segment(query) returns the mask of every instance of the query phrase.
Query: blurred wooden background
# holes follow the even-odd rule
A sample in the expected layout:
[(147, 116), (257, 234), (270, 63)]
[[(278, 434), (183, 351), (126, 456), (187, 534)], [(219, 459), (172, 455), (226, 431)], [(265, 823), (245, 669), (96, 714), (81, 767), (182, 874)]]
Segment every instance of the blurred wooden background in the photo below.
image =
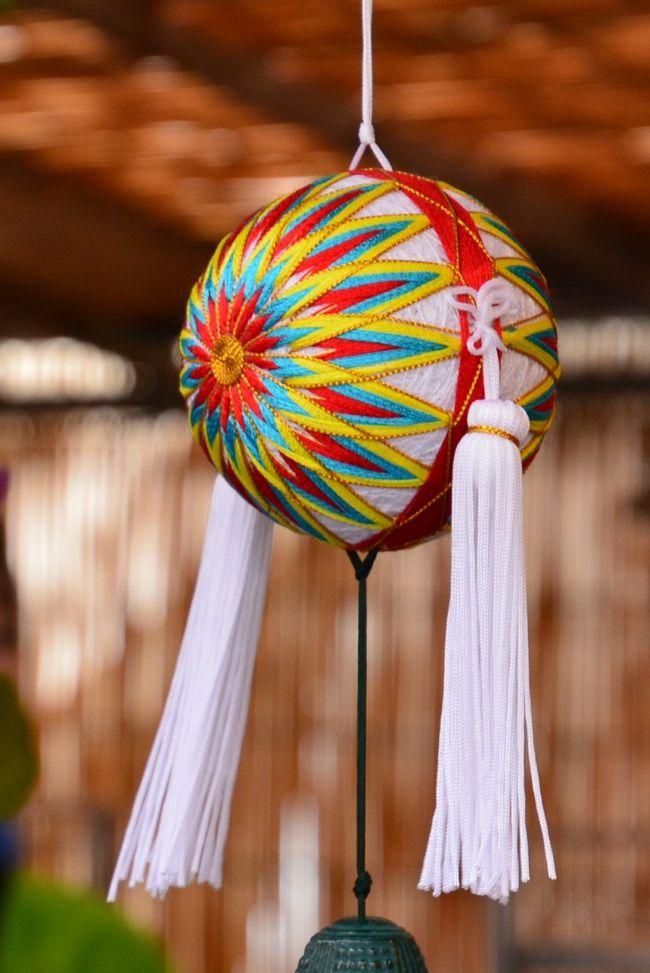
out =
[[(448, 584), (448, 539), (379, 559), (370, 582), (370, 731), (368, 859), (375, 882), (369, 906), (413, 931), (432, 971), (459, 968), (471, 973), (500, 969), (544, 970), (544, 951), (555, 951), (639, 954), (638, 967), (620, 957), (609, 969), (648, 969), (650, 896), (650, 658), (648, 654), (648, 535), (646, 397), (568, 395), (562, 400), (558, 422), (526, 479), (527, 541), (534, 703), (543, 786), (558, 859), (559, 881), (546, 880), (536, 836), (533, 880), (506, 910), (461, 893), (438, 900), (415, 890), (433, 805), (442, 651)], [(17, 413), (0, 415), (0, 457), (12, 467), (6, 548), (18, 591), (21, 688), (41, 730), (42, 781), (24, 821), (28, 862), (36, 870), (104, 889), (169, 681), (197, 566), (212, 476), (202, 456), (195, 454), (180, 411), (151, 416), (103, 410), (62, 415)], [(293, 969), (307, 939), (321, 925), (353, 910), (354, 846), (354, 719), (356, 591), (344, 554), (277, 529), (267, 611), (232, 822), (223, 892), (197, 889), (173, 892), (163, 906), (139, 891), (125, 893), (120, 907), (164, 936), (181, 973), (276, 973)]]
[[(156, 0), (17, 0), (0, 17), (0, 317), (11, 318), (8, 333), (63, 334), (89, 339), (144, 362), (158, 373), (157, 399), (170, 402), (176, 379), (162, 368), (187, 295), (218, 239), (260, 205), (327, 172), (344, 170), (355, 151), (359, 119), (360, 21), (358, 0)], [(647, 311), (650, 291), (647, 271), (650, 149), (650, 7), (643, 0), (375, 0), (375, 122), (379, 141), (396, 167), (445, 180), (477, 195), (519, 234), (551, 281), (557, 305), (563, 313)], [(152, 394), (144, 374), (135, 399)]]
[[(353, 0), (49, 0), (2, 4), (0, 42), (0, 463), (12, 471), (5, 517), (8, 572), (0, 562), (2, 637), (40, 731), (43, 777), (23, 822), (26, 860), (36, 870), (104, 890), (172, 672), (198, 561), (213, 474), (194, 450), (180, 410), (172, 348), (188, 292), (221, 236), (257, 206), (319, 175), (346, 168), (354, 150), (359, 116), (359, 3)], [(370, 583), (370, 776), (369, 865), (376, 880), (369, 907), (411, 929), (435, 972), (646, 973), (650, 966), (650, 721), (648, 462), (650, 70), (650, 7), (639, 0), (375, 0), (375, 115), (378, 140), (396, 166), (463, 186), (510, 222), (549, 276), (560, 323), (564, 380), (557, 423), (526, 479), (532, 658), (539, 756), (561, 878), (553, 885), (545, 879), (537, 845), (534, 880), (506, 910), (459, 894), (436, 900), (415, 890), (433, 805), (449, 540), (379, 559)], [(119, 908), (164, 937), (178, 973), (290, 973), (308, 937), (321, 925), (353, 909), (354, 581), (345, 555), (278, 530), (262, 647), (234, 810), (223, 893), (200, 889), (174, 892), (163, 906), (139, 892), (125, 895)]]

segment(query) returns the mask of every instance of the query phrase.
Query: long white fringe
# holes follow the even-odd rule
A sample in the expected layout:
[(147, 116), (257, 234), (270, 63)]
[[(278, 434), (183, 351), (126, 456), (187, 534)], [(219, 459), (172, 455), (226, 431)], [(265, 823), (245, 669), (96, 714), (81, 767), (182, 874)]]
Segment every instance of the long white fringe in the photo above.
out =
[(115, 901), (120, 882), (128, 880), (130, 887), (143, 881), (151, 894), (163, 898), (169, 887), (200, 881), (221, 887), (223, 851), (228, 829), (231, 801), (249, 705), (251, 682), (266, 591), (273, 526), (271, 521), (243, 500), (220, 476), (214, 488), (199, 574), (174, 677), (155, 741), (141, 782), (109, 892), (109, 901)]
[(534, 746), (529, 682), (528, 635), (522, 513), (522, 472), (519, 448), (507, 435), (523, 443), (528, 430), (527, 414), (515, 402), (498, 400), (473, 402), (468, 415), (469, 431), (456, 448), (452, 484), (452, 561), (451, 594), (447, 624), (443, 705), (438, 758), (436, 807), (419, 886), (438, 895), (461, 887), (503, 902), (530, 876), (525, 814), (525, 741), (550, 878), (555, 878), (555, 866), (542, 802)]
[(419, 885), (436, 895), (462, 887), (503, 902), (530, 876), (526, 826), (525, 753), (527, 747), (534, 797), (544, 845), (549, 877), (557, 877), (542, 800), (534, 745), (530, 691), (527, 610), (523, 530), (521, 447), (530, 429), (526, 412), (512, 401), (500, 400), (500, 369), (498, 350), (505, 350), (495, 325), (514, 309), (505, 281), (494, 277), (479, 288), (459, 287), (451, 289), (450, 303), (469, 317), (472, 328), (466, 349), (483, 359), (484, 400), (472, 402), (468, 414), (468, 431), (456, 449), (452, 477), (452, 557), (451, 592), (446, 634), (444, 686), (438, 760), (436, 806)]

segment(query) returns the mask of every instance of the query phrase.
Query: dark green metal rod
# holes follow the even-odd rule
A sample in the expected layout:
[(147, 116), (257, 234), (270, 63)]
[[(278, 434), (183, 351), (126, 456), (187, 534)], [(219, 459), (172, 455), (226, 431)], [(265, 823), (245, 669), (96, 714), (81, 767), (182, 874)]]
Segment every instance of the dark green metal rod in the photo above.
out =
[(357, 913), (359, 921), (365, 921), (366, 915), (365, 903), (372, 887), (372, 879), (365, 866), (366, 808), (366, 761), (367, 739), (367, 579), (378, 554), (377, 550), (371, 551), (362, 559), (356, 551), (349, 551), (347, 553), (355, 571), (355, 576), (358, 582), (358, 588), (357, 713), (357, 759), (356, 763), (357, 775), (356, 798), (356, 853), (357, 875), (353, 890), (357, 900)]

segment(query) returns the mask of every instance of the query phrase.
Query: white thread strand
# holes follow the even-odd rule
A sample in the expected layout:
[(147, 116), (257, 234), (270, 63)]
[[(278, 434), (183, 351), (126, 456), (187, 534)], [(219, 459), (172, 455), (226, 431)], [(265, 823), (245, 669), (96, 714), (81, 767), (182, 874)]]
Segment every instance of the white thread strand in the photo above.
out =
[(455, 452), (452, 482), (452, 547), (451, 592), (446, 634), (444, 684), (436, 790), (436, 806), (419, 885), (437, 895), (462, 887), (503, 902), (530, 877), (526, 816), (525, 765), (527, 753), (535, 802), (550, 878), (557, 877), (542, 799), (534, 744), (530, 690), (522, 499), (522, 468), (519, 448), (529, 432), (527, 413), (513, 402), (499, 400), (499, 349), (503, 347), (495, 326), (511, 308), (501, 280), (492, 280), (479, 289), (453, 288), (451, 305), (470, 316), (469, 351), (482, 356), (485, 399), (474, 402), (468, 412), (468, 426), (481, 429), (463, 437)]
[(373, 68), (372, 23), (373, 0), (362, 0), (362, 72), (361, 115), (362, 119), (359, 129), (359, 145), (351, 161), (349, 168), (353, 170), (357, 168), (366, 150), (370, 149), (384, 170), (392, 171), (392, 167), (388, 159), (377, 144), (373, 124)]
[(219, 477), (214, 489), (201, 563), (184, 637), (168, 699), (134, 805), (108, 896), (114, 902), (121, 881), (128, 881), (131, 886), (145, 881), (149, 893), (162, 898), (170, 886), (183, 886), (196, 879), (220, 887), (224, 846), (228, 828), (232, 795), (247, 716), (253, 669), (266, 588), (273, 526), (271, 521), (243, 500)]

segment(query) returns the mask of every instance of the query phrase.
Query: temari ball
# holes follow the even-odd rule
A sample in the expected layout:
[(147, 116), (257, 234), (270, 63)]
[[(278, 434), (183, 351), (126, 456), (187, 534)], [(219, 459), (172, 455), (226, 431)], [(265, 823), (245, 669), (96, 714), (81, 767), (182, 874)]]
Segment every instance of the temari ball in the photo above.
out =
[(469, 404), (483, 397), (482, 358), (466, 348), (476, 315), (459, 307), (458, 288), (477, 290), (490, 279), (499, 279), (508, 296), (509, 310), (496, 324), (504, 345), (500, 371), (501, 397), (521, 404), (530, 418), (530, 433), (522, 447), (524, 465), (530, 462), (552, 420), (558, 374), (557, 337), (545, 279), (508, 227), (474, 198), (446, 184), (405, 173), (366, 169), (324, 177), (262, 208), (222, 241), (191, 294), (180, 342), (182, 358), (181, 383), (194, 436), (229, 483), (248, 501), (278, 523), (336, 545), (359, 550), (404, 548), (427, 540), (446, 528), (450, 518), (452, 460), (455, 448), (466, 429)]

